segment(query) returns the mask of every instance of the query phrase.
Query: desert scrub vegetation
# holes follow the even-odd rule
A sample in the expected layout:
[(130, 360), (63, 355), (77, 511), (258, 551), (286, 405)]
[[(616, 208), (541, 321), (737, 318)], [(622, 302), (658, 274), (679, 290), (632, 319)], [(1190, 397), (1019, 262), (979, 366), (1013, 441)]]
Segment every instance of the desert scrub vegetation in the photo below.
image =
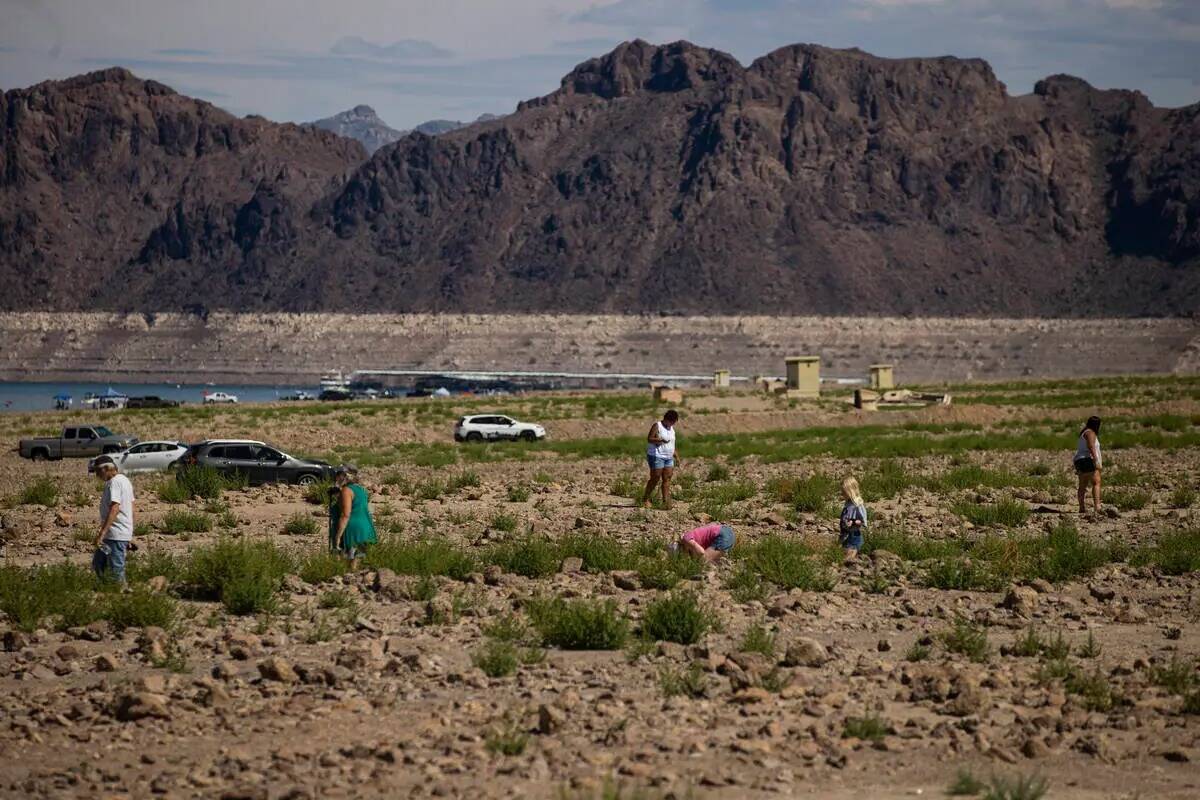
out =
[(768, 483), (767, 492), (778, 502), (788, 504), (796, 511), (815, 513), (827, 509), (838, 497), (839, 481), (833, 477), (819, 472), (804, 478), (776, 478)]
[(161, 531), (166, 534), (194, 533), (211, 531), (213, 527), (213, 520), (207, 513), (178, 509), (171, 509), (165, 516), (161, 524)]
[(171, 479), (159, 485), (157, 491), (158, 496), (163, 502), (175, 504), (185, 503), (196, 497), (211, 501), (220, 499), (223, 490), (243, 488), (246, 484), (244, 477), (226, 477), (210, 466), (191, 466), (178, 468)]
[(748, 628), (738, 647), (740, 652), (752, 652), (759, 653), (768, 658), (773, 658), (776, 650), (776, 635), (761, 624), (755, 624)]
[(979, 663), (988, 661), (991, 650), (986, 631), (983, 627), (963, 617), (957, 617), (950, 628), (944, 630), (937, 634), (937, 638), (948, 652), (964, 655), (971, 661)]
[(443, 538), (429, 536), (411, 540), (402, 540), (396, 537), (387, 537), (368, 549), (364, 561), (367, 566), (377, 569), (386, 568), (400, 574), (422, 576), (444, 576), (460, 581), (477, 568), (477, 561), (473, 556), (455, 544)]
[(836, 584), (836, 577), (827, 565), (839, 556), (835, 543), (821, 552), (801, 540), (776, 534), (769, 534), (733, 552), (742, 567), (751, 571), (760, 578), (781, 589), (800, 589), (808, 591), (828, 591)]
[(1104, 494), (1104, 500), (1114, 506), (1121, 511), (1141, 510), (1149, 504), (1151, 497), (1148, 491), (1136, 489), (1109, 489)]
[(42, 476), (35, 479), (24, 486), (17, 494), (14, 500), (10, 501), (10, 505), (36, 505), (48, 507), (53, 507), (57, 505), (59, 498), (59, 489), (58, 482), (49, 476)]
[(1161, 533), (1153, 544), (1140, 549), (1133, 554), (1130, 561), (1137, 566), (1152, 566), (1169, 575), (1181, 575), (1200, 570), (1200, 528), (1188, 529)]
[(657, 641), (668, 641), (683, 644), (693, 644), (699, 641), (713, 625), (713, 611), (702, 604), (694, 592), (678, 590), (655, 599), (646, 607), (641, 624), (641, 636)]
[(30, 568), (10, 567), (0, 568), (0, 607), (15, 628), (31, 632), (49, 622), (58, 630), (83, 625), (100, 620), (107, 620), (117, 629), (155, 625), (166, 629), (172, 626), (178, 614), (178, 603), (169, 595), (152, 593), (143, 586), (133, 586), (129, 592), (121, 592), (116, 585), (97, 578), (88, 568), (65, 563)]
[(618, 650), (624, 645), (629, 633), (629, 621), (612, 600), (602, 601), (581, 599), (573, 600), (558, 598), (533, 598), (526, 602), (525, 609), (533, 626), (539, 634), (544, 645), (569, 650)]
[(344, 558), (323, 548), (302, 556), (298, 565), (297, 573), (301, 579), (310, 584), (320, 584), (331, 580), (335, 577), (345, 574), (349, 569), (349, 562)]
[(708, 695), (709, 679), (700, 664), (693, 662), (685, 668), (666, 665), (659, 670), (658, 677), (660, 689), (665, 697), (682, 696), (692, 698), (699, 698)]
[(850, 717), (845, 720), (842, 734), (843, 738), (855, 738), (872, 741), (882, 740), (888, 734), (888, 725), (877, 716), (872, 715), (864, 717)]
[(289, 535), (313, 535), (319, 532), (320, 527), (318, 521), (310, 515), (301, 513), (297, 513), (292, 515), (286, 520), (282, 529), (283, 533)]
[(276, 594), (284, 577), (293, 567), (292, 558), (270, 542), (223, 538), (213, 544), (196, 548), (181, 569), (179, 592), (196, 599), (220, 601), (229, 613), (240, 615), (254, 614), (274, 608)]
[(561, 561), (559, 545), (544, 537), (532, 535), (494, 545), (487, 550), (484, 556), (484, 561), (501, 567), (504, 571), (530, 578), (544, 578), (557, 572)]
[(975, 525), (982, 526), (1015, 527), (1022, 525), (1029, 519), (1029, 508), (1025, 503), (1009, 498), (1004, 498), (994, 503), (961, 502), (954, 505), (952, 511)]

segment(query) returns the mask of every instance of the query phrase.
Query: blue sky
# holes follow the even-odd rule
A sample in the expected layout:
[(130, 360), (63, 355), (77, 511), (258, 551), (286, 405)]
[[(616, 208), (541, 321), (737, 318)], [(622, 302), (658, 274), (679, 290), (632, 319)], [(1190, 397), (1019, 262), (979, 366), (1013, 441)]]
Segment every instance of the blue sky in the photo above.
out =
[(518, 101), (550, 92), (574, 65), (633, 37), (660, 43), (682, 39), (730, 52), (745, 64), (777, 47), (797, 42), (859, 48), (887, 57), (952, 55), (987, 59), (1013, 95), (1027, 93), (1038, 78), (1065, 71), (1099, 86), (1140, 89), (1159, 105), (1176, 106), (1200, 102), (1200, 0), (487, 0), (61, 0), (0, 0), (0, 88), (12, 88), (117, 64), (240, 114), (257, 113), (276, 120), (309, 121), (365, 102), (395, 127), (408, 127), (431, 118), (471, 119), (479, 114), (510, 112)]

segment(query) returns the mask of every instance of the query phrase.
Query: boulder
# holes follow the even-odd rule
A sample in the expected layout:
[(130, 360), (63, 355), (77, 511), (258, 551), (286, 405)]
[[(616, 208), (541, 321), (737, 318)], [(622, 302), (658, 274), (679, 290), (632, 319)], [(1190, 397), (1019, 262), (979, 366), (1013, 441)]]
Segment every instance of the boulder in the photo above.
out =
[(821, 667), (830, 659), (827, 649), (820, 643), (815, 640), (801, 637), (795, 640), (787, 646), (782, 664), (789, 667)]

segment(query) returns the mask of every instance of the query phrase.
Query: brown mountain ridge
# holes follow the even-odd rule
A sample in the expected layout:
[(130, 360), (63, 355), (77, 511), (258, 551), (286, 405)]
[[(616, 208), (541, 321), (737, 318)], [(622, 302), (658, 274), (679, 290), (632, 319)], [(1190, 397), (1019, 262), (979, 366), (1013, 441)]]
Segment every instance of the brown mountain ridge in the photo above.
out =
[(1012, 97), (984, 61), (953, 58), (892, 59), (810, 45), (783, 47), (744, 67), (727, 54), (682, 42), (658, 47), (636, 40), (575, 68), (554, 93), (521, 104), (513, 115), (435, 137), (413, 133), (368, 157), (358, 143), (309, 127), (240, 118), (117, 68), (0, 95), (0, 268), (2, 309), (461, 311), (888, 314), (1008, 316), (1180, 315), (1200, 312), (1200, 105), (1161, 110), (1136, 91), (1100, 91), (1071, 76), (1047, 77), (1028, 96)]

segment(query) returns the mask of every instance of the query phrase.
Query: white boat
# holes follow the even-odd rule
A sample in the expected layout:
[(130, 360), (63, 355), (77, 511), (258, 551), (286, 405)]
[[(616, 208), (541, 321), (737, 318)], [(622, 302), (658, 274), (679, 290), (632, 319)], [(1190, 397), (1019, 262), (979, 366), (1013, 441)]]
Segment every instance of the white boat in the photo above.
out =
[(343, 375), (342, 371), (330, 371), (321, 376), (320, 381), (320, 387), (323, 390), (338, 389), (348, 389), (350, 384), (349, 378)]

